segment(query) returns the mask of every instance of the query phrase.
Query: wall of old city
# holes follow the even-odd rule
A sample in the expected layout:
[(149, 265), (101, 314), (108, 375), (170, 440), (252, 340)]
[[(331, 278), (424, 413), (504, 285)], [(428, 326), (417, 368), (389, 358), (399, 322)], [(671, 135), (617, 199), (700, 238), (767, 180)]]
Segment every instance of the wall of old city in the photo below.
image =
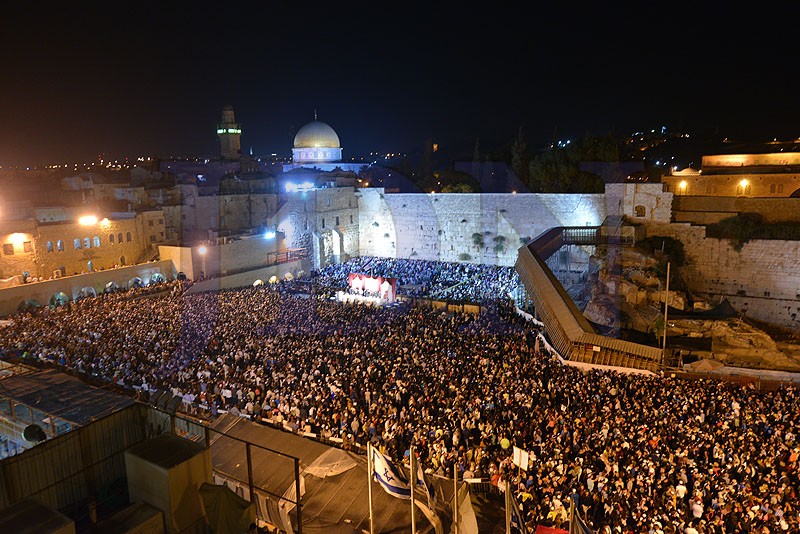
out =
[(277, 209), (277, 195), (261, 193), (202, 196), (198, 194), (197, 187), (193, 185), (178, 186), (180, 193), (180, 203), (163, 207), (165, 222), (165, 239), (170, 242), (181, 241), (190, 242), (207, 239), (210, 231), (228, 230), (235, 233), (255, 227), (270, 225), (270, 221)]
[(357, 195), (359, 199), (359, 232), (360, 254), (444, 261), (462, 261), (500, 265), (514, 265), (519, 247), (541, 233), (555, 226), (596, 226), (602, 223), (607, 213), (606, 198), (601, 194), (386, 194), (381, 188), (359, 190)]
[(678, 223), (672, 224), (647, 224), (647, 236), (667, 236), (680, 240), (684, 245), (688, 264), (680, 269), (681, 275), (695, 292), (715, 303), (726, 297), (738, 311), (749, 317), (773, 324), (795, 329), (800, 327), (800, 241), (752, 240), (745, 244), (740, 251), (736, 251), (726, 239), (706, 238), (704, 227)]

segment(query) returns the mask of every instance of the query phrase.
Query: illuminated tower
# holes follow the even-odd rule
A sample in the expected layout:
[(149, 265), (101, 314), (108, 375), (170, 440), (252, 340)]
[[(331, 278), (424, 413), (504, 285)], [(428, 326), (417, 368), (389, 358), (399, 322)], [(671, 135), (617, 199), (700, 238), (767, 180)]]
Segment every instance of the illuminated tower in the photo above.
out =
[(240, 147), (241, 125), (235, 122), (234, 111), (232, 106), (228, 105), (223, 108), (222, 115), (222, 119), (217, 128), (217, 132), (220, 144), (220, 155), (223, 160), (240, 160)]

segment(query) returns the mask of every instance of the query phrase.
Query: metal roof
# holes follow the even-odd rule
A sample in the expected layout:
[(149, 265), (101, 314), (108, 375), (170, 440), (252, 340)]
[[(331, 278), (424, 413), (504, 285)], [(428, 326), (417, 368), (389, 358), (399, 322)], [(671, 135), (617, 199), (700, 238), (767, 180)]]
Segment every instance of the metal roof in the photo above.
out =
[(135, 403), (133, 398), (86, 384), (79, 379), (55, 370), (45, 370), (36, 373), (10, 376), (0, 381), (0, 398), (9, 399), (47, 414), (78, 425), (83, 425), (111, 414)]

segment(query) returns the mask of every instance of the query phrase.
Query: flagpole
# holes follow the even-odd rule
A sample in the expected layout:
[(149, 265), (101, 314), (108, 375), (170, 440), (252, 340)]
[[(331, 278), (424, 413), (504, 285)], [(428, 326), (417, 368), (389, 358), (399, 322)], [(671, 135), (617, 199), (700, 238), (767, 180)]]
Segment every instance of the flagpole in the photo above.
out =
[(415, 467), (414, 458), (415, 454), (413, 445), (411, 445), (409, 459), (410, 457), (410, 485), (411, 489), (410, 493), (411, 511), (411, 534), (416, 534), (415, 502), (414, 493), (416, 483), (415, 478)]
[(374, 469), (372, 463), (372, 455), (371, 444), (369, 441), (367, 444), (367, 454), (368, 464), (367, 468), (368, 472), (368, 485), (369, 507), (369, 518), (370, 534), (374, 534), (373, 502), (372, 495), (372, 483), (373, 473)]
[(504, 488), (505, 486), (505, 499), (506, 521), (506, 534), (511, 534), (511, 510), (510, 487), (510, 480), (506, 478)]
[(569, 519), (569, 530), (570, 534), (572, 534), (575, 530), (573, 524), (574, 526), (575, 503), (573, 498), (571, 496), (570, 500)]
[(455, 534), (459, 534), (459, 527), (458, 504), (458, 494), (457, 471), (457, 464), (454, 463), (453, 467), (454, 483), (453, 513), (453, 518), (455, 529)]

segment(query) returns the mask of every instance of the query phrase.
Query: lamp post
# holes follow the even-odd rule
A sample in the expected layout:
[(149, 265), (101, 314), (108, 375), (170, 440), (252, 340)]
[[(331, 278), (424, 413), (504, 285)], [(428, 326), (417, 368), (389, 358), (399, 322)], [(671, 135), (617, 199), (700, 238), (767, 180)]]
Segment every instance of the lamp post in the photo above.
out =
[(201, 275), (204, 279), (205, 278), (206, 274), (206, 260), (207, 248), (205, 245), (201, 245), (198, 249), (198, 253), (199, 253), (202, 259), (202, 268)]

